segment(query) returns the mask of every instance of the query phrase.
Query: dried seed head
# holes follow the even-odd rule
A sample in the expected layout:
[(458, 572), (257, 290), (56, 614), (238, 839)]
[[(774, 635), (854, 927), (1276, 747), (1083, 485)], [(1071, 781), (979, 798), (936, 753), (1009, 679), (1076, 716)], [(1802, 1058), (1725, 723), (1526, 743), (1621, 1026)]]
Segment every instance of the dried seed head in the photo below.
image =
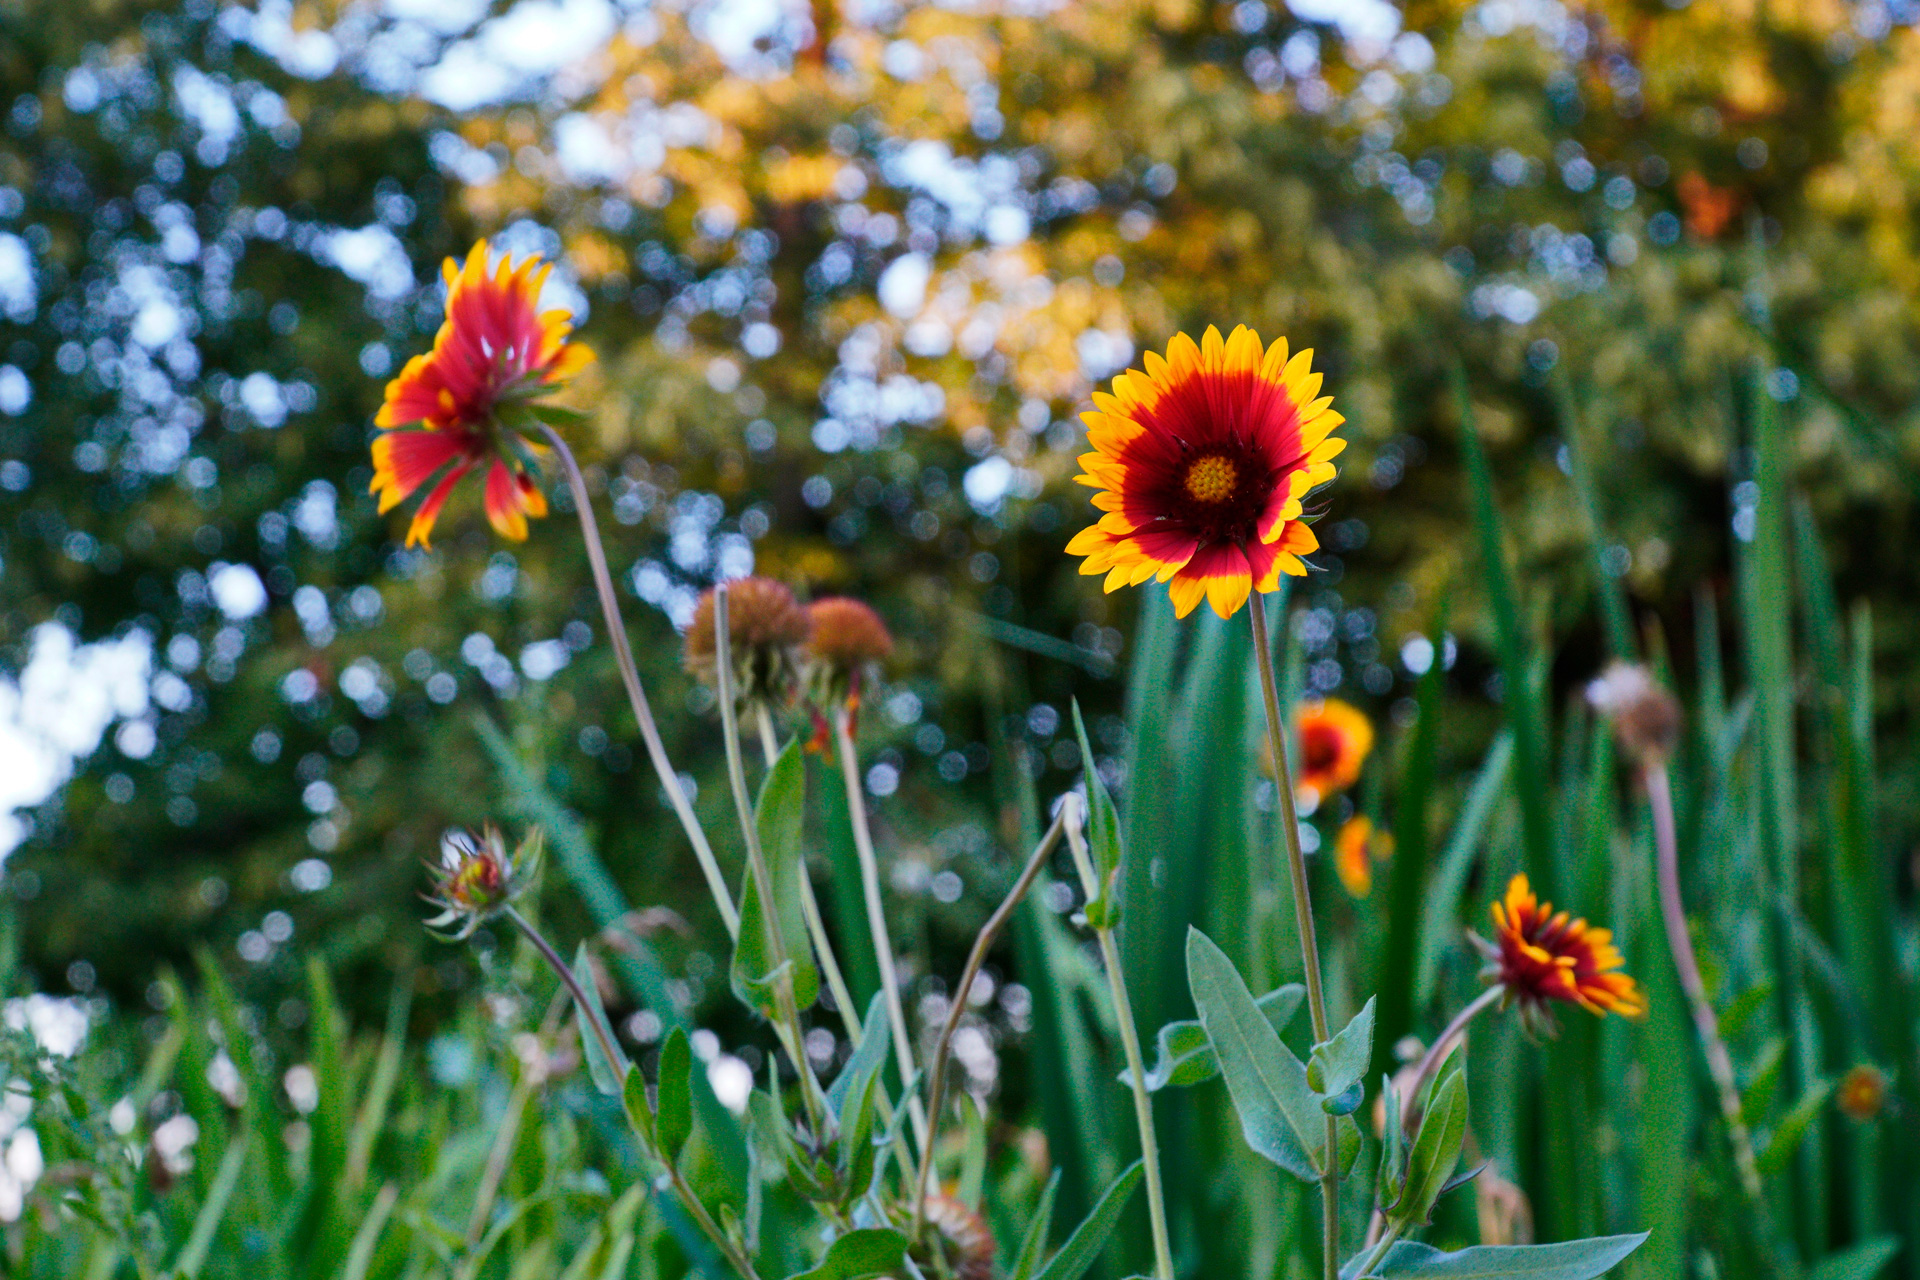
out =
[[(812, 630), (808, 611), (798, 603), (788, 586), (773, 579), (755, 576), (727, 582), (729, 638), (736, 696), (740, 704), (780, 705), (791, 697), (799, 670), (801, 650)], [(717, 690), (715, 591), (711, 589), (702, 595), (685, 636), (685, 667), (702, 681)]]
[(1677, 743), (1681, 722), (1681, 709), (1677, 700), (1654, 680), (1646, 667), (1615, 662), (1587, 686), (1587, 699), (1597, 712), (1611, 720), (1620, 746), (1634, 764), (1643, 767), (1664, 764)]
[(894, 641), (880, 616), (866, 603), (848, 597), (828, 597), (813, 602), (808, 610), (812, 623), (812, 635), (806, 648), (809, 694), (826, 708), (836, 705), (855, 695), (866, 674), (891, 654)]
[(956, 1198), (942, 1193), (928, 1195), (925, 1204), (926, 1220), (935, 1229), (946, 1252), (948, 1266), (956, 1280), (992, 1280), (996, 1245), (990, 1229), (981, 1215)]

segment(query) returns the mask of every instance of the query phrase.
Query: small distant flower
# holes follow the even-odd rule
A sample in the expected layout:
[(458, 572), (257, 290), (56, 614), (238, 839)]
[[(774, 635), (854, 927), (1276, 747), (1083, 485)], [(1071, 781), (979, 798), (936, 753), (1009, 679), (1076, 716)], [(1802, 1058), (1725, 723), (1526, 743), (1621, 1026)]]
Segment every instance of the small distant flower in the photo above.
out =
[(443, 910), (425, 925), (451, 941), (463, 941), (487, 921), (509, 906), (530, 887), (537, 870), (543, 845), (542, 832), (533, 828), (511, 854), (507, 850), (503, 834), (489, 825), (478, 840), (463, 830), (452, 830), (443, 838), (440, 865), (430, 868), (434, 884), (427, 900)]
[(1677, 744), (1682, 717), (1680, 705), (1674, 696), (1656, 682), (1646, 667), (1615, 662), (1587, 686), (1586, 697), (1598, 713), (1611, 719), (1617, 739), (1629, 758), (1638, 766), (1663, 765)]
[(1379, 831), (1367, 816), (1356, 815), (1343, 824), (1335, 839), (1334, 866), (1343, 886), (1352, 897), (1363, 900), (1369, 896), (1372, 885), (1372, 864), (1376, 861), (1385, 861), (1391, 857), (1394, 845), (1391, 833)]
[(1355, 784), (1374, 743), (1374, 728), (1363, 712), (1338, 698), (1304, 702), (1296, 717), (1299, 758), (1295, 763), (1295, 785), (1302, 798), (1316, 803)]
[(1226, 339), (1211, 325), (1198, 345), (1184, 333), (1172, 339), (1165, 359), (1148, 352), (1143, 373), (1131, 370), (1114, 378), (1112, 395), (1094, 393), (1096, 411), (1085, 414), (1092, 452), (1082, 455), (1079, 482), (1097, 490), (1093, 503), (1105, 515), (1070, 541), (1067, 552), (1084, 557), (1082, 574), (1106, 573), (1106, 591), (1153, 580), (1169, 583), (1176, 614), (1184, 618), (1205, 598), (1220, 617), (1232, 617), (1253, 593), (1277, 590), (1281, 574), (1306, 575), (1304, 555), (1318, 549), (1317, 538), (1301, 517), (1307, 492), (1335, 477), (1333, 459), (1347, 443), (1329, 435), (1344, 420), (1319, 393), (1323, 377), (1311, 371), (1311, 350), (1290, 356), (1284, 338), (1264, 349), (1256, 332), (1240, 326)]
[(1472, 939), (1489, 962), (1482, 977), (1505, 988), (1505, 1004), (1517, 1004), (1529, 1032), (1551, 1034), (1554, 1028), (1551, 1006), (1554, 1001), (1575, 1004), (1599, 1016), (1612, 1012), (1635, 1019), (1645, 1013), (1646, 1003), (1633, 978), (1621, 972), (1623, 957), (1613, 944), (1611, 930), (1591, 926), (1583, 919), (1570, 919), (1568, 912), (1554, 913), (1551, 904), (1539, 901), (1524, 874), (1514, 876), (1503, 900), (1492, 905), (1495, 940)]
[(806, 647), (809, 693), (819, 705), (830, 708), (842, 704), (857, 706), (862, 683), (870, 671), (892, 654), (893, 637), (877, 613), (862, 601), (844, 597), (829, 597), (814, 601), (808, 608), (813, 630)]
[(958, 1280), (993, 1280), (996, 1248), (994, 1237), (984, 1218), (956, 1197), (943, 1193), (927, 1195), (925, 1204), (926, 1220), (934, 1229), (946, 1253), (947, 1270)]
[(447, 289), (446, 317), (429, 352), (412, 358), (387, 388), (372, 449), (374, 475), (370, 488), (384, 514), (437, 476), (441, 476), (417, 510), (408, 531), (407, 546), (427, 545), (436, 518), (459, 481), (476, 468), (485, 468), (484, 505), (490, 523), (500, 535), (518, 541), (527, 537), (527, 518), (545, 516), (548, 507), (536, 481), (535, 443), (520, 433), (538, 416), (561, 412), (534, 402), (562, 385), (595, 357), (585, 345), (567, 341), (573, 325), (566, 311), (538, 311), (540, 293), (551, 267), (535, 255), (516, 267), (506, 258), (489, 274), (489, 243), (480, 241), (461, 267), (449, 258), (443, 268)]
[(1885, 1073), (1871, 1064), (1861, 1063), (1849, 1069), (1842, 1078), (1837, 1091), (1836, 1105), (1843, 1114), (1853, 1121), (1864, 1123), (1874, 1119), (1882, 1112), (1888, 1093), (1888, 1081)]
[[(788, 587), (774, 579), (754, 576), (727, 582), (729, 635), (735, 692), (740, 704), (782, 704), (792, 695), (800, 668), (802, 649), (811, 634), (813, 623), (806, 608), (797, 601)], [(685, 667), (702, 681), (717, 689), (715, 593), (711, 588), (699, 600), (692, 623), (685, 634)]]

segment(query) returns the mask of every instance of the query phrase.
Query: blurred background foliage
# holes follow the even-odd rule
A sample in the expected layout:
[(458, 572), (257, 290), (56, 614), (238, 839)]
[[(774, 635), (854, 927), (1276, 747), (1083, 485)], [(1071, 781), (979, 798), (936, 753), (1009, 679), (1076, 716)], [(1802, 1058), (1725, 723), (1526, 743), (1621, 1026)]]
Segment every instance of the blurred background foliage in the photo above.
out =
[[(394, 973), (410, 973), (417, 1030), (454, 1016), (480, 981), (469, 955), (422, 939), (419, 865), (446, 826), (494, 817), (577, 821), (627, 904), (668, 907), (716, 938), (691, 856), (636, 748), (566, 509), (508, 547), (458, 498), (431, 553), (405, 550), (367, 496), (369, 425), (386, 377), (432, 340), (440, 260), (481, 237), (560, 261), (554, 288), (601, 357), (571, 394), (646, 679), (713, 831), (727, 814), (707, 696), (679, 668), (677, 632), (705, 584), (750, 570), (874, 601), (902, 642), (862, 724), (912, 979), (935, 1001), (1045, 800), (1082, 768), (1065, 710), (1078, 695), (1140, 848), (1180, 815), (1140, 801), (1171, 780), (1128, 771), (1144, 726), (1216, 722), (1241, 637), (1151, 623), (1136, 592), (1106, 597), (1059, 550), (1091, 511), (1070, 481), (1088, 390), (1182, 328), (1241, 323), (1317, 350), (1354, 442), (1322, 525), (1319, 570), (1291, 599), (1294, 688), (1351, 698), (1384, 726), (1383, 767), (1319, 821), (1374, 811), (1414, 745), (1419, 674), (1447, 701), (1418, 775), (1452, 815), (1511, 705), (1512, 658), (1474, 529), (1451, 366), (1463, 361), (1548, 716), (1518, 748), (1536, 770), (1562, 734), (1592, 788), (1582, 722), (1556, 713), (1624, 635), (1665, 635), (1686, 688), (1751, 656), (1713, 617), (1787, 615), (1791, 594), (1742, 598), (1740, 559), (1764, 533), (1758, 422), (1779, 415), (1778, 461), (1845, 606), (1868, 603), (1867, 726), (1883, 744), (1869, 842), (1906, 969), (1913, 964), (1915, 577), (1904, 555), (1920, 489), (1919, 237), (1920, 32), (1909, 4), (1346, 0), (901, 6), (881, 0), (679, 3), (153, 5), (0, 0), (0, 648), (30, 694), (36, 657), (115, 653), (135, 673), (104, 707), (64, 703), (40, 746), (76, 771), (63, 788), (17, 779), (6, 876), (27, 987), (140, 1014), (169, 1005), (160, 977), (205, 943), (274, 1036), (306, 1036), (308, 956), (323, 959), (356, 1026), (383, 1026)], [(650, 918), (682, 1010), (723, 1020), (718, 957)], [(1189, 635), (1185, 711), (1162, 685), (1121, 682), (1151, 641), (1169, 663)], [(1143, 971), (1142, 1022), (1180, 1013), (1181, 984)], [(1024, 989), (996, 1013), (1014, 1044), (1051, 999)], [(545, 908), (570, 936), (605, 922), (556, 887)], [(1036, 923), (1020, 939), (1019, 972), (1072, 948)], [(1019, 1069), (1006, 1082), (1015, 1114), (1059, 1086)], [(524, 776), (506, 786), (479, 720), (499, 727)], [(1198, 916), (1231, 892), (1175, 870)], [(1787, 843), (1820, 888), (1816, 820)], [(1243, 946), (1285, 964), (1253, 913)], [(1488, 820), (1519, 849), (1509, 800)]]

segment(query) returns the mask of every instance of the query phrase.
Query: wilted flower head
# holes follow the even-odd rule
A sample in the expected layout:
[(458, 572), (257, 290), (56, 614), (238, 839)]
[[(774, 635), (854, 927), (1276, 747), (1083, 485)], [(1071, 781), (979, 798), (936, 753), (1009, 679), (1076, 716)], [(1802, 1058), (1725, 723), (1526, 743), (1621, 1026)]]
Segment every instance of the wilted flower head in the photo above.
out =
[(1345, 419), (1330, 409), (1331, 397), (1320, 397), (1321, 375), (1311, 372), (1311, 350), (1291, 355), (1283, 338), (1265, 349), (1254, 331), (1238, 326), (1226, 339), (1211, 325), (1198, 345), (1183, 332), (1171, 340), (1165, 359), (1148, 352), (1144, 372), (1128, 371), (1114, 378), (1112, 395), (1094, 393), (1095, 412), (1085, 414), (1092, 451), (1082, 456), (1079, 482), (1098, 490), (1092, 502), (1105, 515), (1069, 542), (1068, 554), (1084, 556), (1082, 574), (1106, 573), (1106, 591), (1151, 580), (1168, 583), (1177, 616), (1186, 617), (1204, 597), (1220, 617), (1232, 617), (1254, 592), (1276, 591), (1282, 574), (1305, 576), (1304, 555), (1318, 549), (1317, 537), (1302, 519), (1304, 496), (1336, 475), (1332, 460), (1347, 444), (1329, 434)]
[(1888, 1091), (1888, 1081), (1884, 1072), (1872, 1064), (1860, 1063), (1849, 1069), (1842, 1078), (1837, 1091), (1836, 1103), (1840, 1111), (1850, 1119), (1862, 1123), (1875, 1119), (1884, 1107)]
[(1663, 764), (1675, 747), (1681, 724), (1681, 707), (1673, 695), (1659, 685), (1644, 666), (1614, 662), (1587, 686), (1587, 699), (1597, 712), (1611, 719), (1616, 737), (1629, 758), (1637, 765)]
[(1338, 698), (1302, 703), (1296, 718), (1299, 757), (1293, 762), (1296, 770), (1295, 786), (1301, 797), (1316, 803), (1355, 784), (1374, 743), (1374, 728), (1363, 712)]
[(542, 394), (558, 388), (594, 358), (587, 346), (567, 341), (573, 325), (566, 311), (538, 311), (541, 289), (552, 266), (533, 255), (516, 267), (506, 257), (489, 273), (489, 244), (476, 243), (463, 266), (448, 258), (443, 269), (447, 290), (446, 316), (429, 353), (413, 357), (389, 385), (375, 424), (381, 429), (372, 446), (374, 474), (370, 489), (384, 514), (440, 474), (441, 478), (418, 508), (408, 531), (407, 545), (427, 545), (433, 524), (458, 482), (474, 468), (485, 467), (484, 506), (490, 523), (504, 538), (525, 540), (528, 516), (544, 516), (548, 507), (535, 479), (534, 444), (520, 433), (538, 418), (561, 412), (535, 402)]
[(1613, 944), (1611, 930), (1589, 926), (1585, 919), (1570, 919), (1568, 912), (1554, 913), (1550, 903), (1541, 902), (1532, 891), (1526, 875), (1515, 875), (1503, 900), (1492, 905), (1496, 940), (1472, 939), (1489, 962), (1481, 976), (1505, 988), (1507, 1004), (1518, 1004), (1525, 1027), (1533, 1034), (1552, 1034), (1554, 1027), (1551, 1005), (1555, 1002), (1573, 1003), (1600, 1016), (1610, 1012), (1636, 1018), (1645, 1013), (1646, 1003), (1634, 980), (1620, 971), (1624, 958)]
[[(757, 702), (776, 704), (785, 701), (795, 687), (802, 649), (811, 634), (812, 621), (786, 585), (770, 578), (753, 576), (727, 582), (729, 636), (735, 693), (741, 705)], [(717, 689), (715, 588), (702, 594), (685, 637), (685, 667), (703, 682)]]
[(535, 876), (544, 841), (540, 828), (531, 829), (512, 854), (507, 851), (503, 834), (490, 824), (478, 839), (462, 829), (451, 830), (443, 838), (439, 865), (430, 867), (434, 887), (427, 900), (442, 909), (441, 914), (426, 922), (427, 927), (454, 941), (463, 940), (525, 892)]
[(828, 708), (857, 698), (863, 676), (892, 653), (894, 639), (877, 613), (862, 601), (845, 597), (825, 597), (807, 606), (812, 624), (812, 635), (806, 646), (809, 692), (817, 703)]
[(981, 1215), (954, 1196), (937, 1192), (927, 1196), (925, 1203), (926, 1222), (933, 1227), (946, 1254), (947, 1268), (956, 1280), (993, 1280), (996, 1245), (991, 1230)]

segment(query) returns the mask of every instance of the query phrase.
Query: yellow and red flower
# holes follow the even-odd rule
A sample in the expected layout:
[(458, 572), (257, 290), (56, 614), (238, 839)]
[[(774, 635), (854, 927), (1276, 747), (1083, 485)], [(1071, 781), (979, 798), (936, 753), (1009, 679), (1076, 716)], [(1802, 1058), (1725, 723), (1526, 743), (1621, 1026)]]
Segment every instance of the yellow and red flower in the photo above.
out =
[(443, 839), (439, 866), (429, 866), (434, 889), (426, 900), (441, 909), (441, 914), (425, 922), (428, 928), (455, 941), (466, 939), (484, 923), (508, 907), (528, 889), (537, 871), (543, 847), (542, 832), (532, 828), (513, 852), (508, 852), (503, 834), (496, 828), (488, 825), (478, 839), (462, 830), (449, 831)]
[(411, 522), (406, 545), (427, 545), (434, 522), (459, 481), (476, 468), (485, 468), (484, 507), (491, 525), (505, 538), (525, 540), (528, 517), (545, 516), (548, 506), (535, 478), (534, 444), (519, 433), (540, 410), (533, 407), (536, 398), (562, 385), (595, 357), (585, 345), (568, 341), (572, 326), (568, 312), (538, 310), (540, 293), (551, 267), (535, 255), (516, 266), (506, 257), (489, 272), (489, 245), (481, 240), (460, 266), (449, 258), (442, 268), (448, 292), (445, 319), (428, 353), (413, 357), (386, 389), (372, 452), (375, 473), (370, 487), (383, 514), (439, 476)]
[(1084, 556), (1082, 574), (1106, 573), (1106, 591), (1155, 579), (1168, 584), (1177, 615), (1184, 618), (1205, 598), (1220, 617), (1231, 617), (1254, 592), (1275, 591), (1282, 573), (1305, 576), (1304, 555), (1318, 548), (1317, 538), (1301, 517), (1306, 493), (1336, 476), (1332, 460), (1347, 443), (1329, 435), (1344, 420), (1319, 393), (1323, 377), (1311, 371), (1311, 350), (1290, 355), (1284, 338), (1264, 349), (1257, 334), (1242, 326), (1225, 339), (1210, 325), (1199, 345), (1184, 333), (1171, 340), (1165, 360), (1151, 352), (1144, 359), (1145, 372), (1128, 371), (1114, 378), (1112, 395), (1094, 393), (1096, 411), (1084, 414), (1093, 451), (1082, 456), (1079, 482), (1098, 490), (1092, 503), (1106, 514), (1068, 543), (1068, 554)]
[(1302, 703), (1296, 717), (1299, 754), (1295, 787), (1301, 798), (1316, 803), (1355, 784), (1374, 743), (1374, 728), (1365, 714), (1350, 704), (1337, 699), (1320, 699)]
[(1495, 940), (1474, 939), (1490, 963), (1482, 975), (1506, 989), (1505, 1003), (1517, 1004), (1530, 1031), (1551, 1031), (1553, 1002), (1573, 1003), (1600, 1016), (1611, 1012), (1635, 1019), (1646, 1012), (1645, 1000), (1633, 978), (1620, 971), (1625, 962), (1607, 929), (1594, 927), (1536, 898), (1524, 873), (1513, 878), (1502, 901), (1492, 904)]
[(1394, 849), (1394, 839), (1391, 833), (1378, 830), (1366, 815), (1355, 815), (1343, 824), (1335, 838), (1334, 864), (1337, 875), (1349, 895), (1357, 899), (1365, 899), (1371, 894), (1373, 862), (1390, 860)]

